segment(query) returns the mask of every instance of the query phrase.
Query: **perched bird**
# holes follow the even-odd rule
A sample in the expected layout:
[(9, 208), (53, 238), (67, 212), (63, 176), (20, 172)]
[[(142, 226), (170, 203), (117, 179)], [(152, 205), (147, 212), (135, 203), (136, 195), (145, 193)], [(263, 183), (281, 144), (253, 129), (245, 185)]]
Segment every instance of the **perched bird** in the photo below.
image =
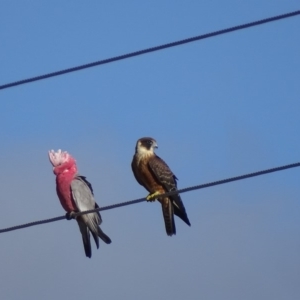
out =
[[(48, 152), (50, 162), (53, 166), (53, 171), (56, 176), (56, 191), (61, 204), (67, 213), (67, 218), (72, 218), (72, 214), (79, 212), (93, 209), (99, 207), (94, 199), (92, 186), (86, 179), (86, 177), (79, 175), (77, 171), (76, 161), (68, 152), (59, 150), (56, 152), (52, 150)], [(91, 233), (95, 241), (97, 248), (99, 248), (99, 237), (107, 244), (111, 244), (111, 239), (103, 232), (99, 226), (102, 222), (102, 220), (99, 212), (95, 212), (75, 217), (82, 235), (85, 253), (87, 257), (91, 258), (92, 254), (90, 239), (90, 233)]]
[(159, 195), (169, 192), (177, 190), (177, 179), (168, 166), (160, 157), (155, 154), (154, 149), (158, 148), (156, 140), (147, 136), (137, 141), (134, 155), (131, 166), (135, 177), (139, 184), (146, 188), (150, 194), (146, 197), (147, 201), (153, 201), (156, 199), (161, 203), (165, 226), (167, 235), (171, 236), (176, 233), (176, 229), (174, 219), (174, 214), (183, 220), (186, 224), (190, 226), (190, 222), (187, 215), (184, 205), (179, 194), (165, 197), (159, 197)]

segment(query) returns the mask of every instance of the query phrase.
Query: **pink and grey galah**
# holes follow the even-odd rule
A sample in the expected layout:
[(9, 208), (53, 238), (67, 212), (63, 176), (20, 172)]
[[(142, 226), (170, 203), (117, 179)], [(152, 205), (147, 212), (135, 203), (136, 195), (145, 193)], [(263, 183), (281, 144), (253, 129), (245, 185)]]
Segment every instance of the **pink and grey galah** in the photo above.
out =
[[(92, 186), (86, 179), (86, 177), (79, 175), (77, 170), (76, 161), (68, 152), (59, 150), (56, 152), (52, 150), (48, 152), (50, 161), (53, 166), (53, 171), (56, 176), (56, 189), (58, 197), (62, 206), (67, 213), (67, 217), (71, 218), (74, 213), (93, 209), (99, 207), (94, 198)], [(91, 233), (95, 241), (97, 248), (99, 248), (99, 237), (107, 244), (111, 244), (111, 239), (103, 232), (99, 226), (102, 222), (101, 216), (99, 212), (95, 212), (75, 217), (76, 218), (82, 237), (86, 256), (91, 258), (92, 254), (90, 239), (90, 233)]]

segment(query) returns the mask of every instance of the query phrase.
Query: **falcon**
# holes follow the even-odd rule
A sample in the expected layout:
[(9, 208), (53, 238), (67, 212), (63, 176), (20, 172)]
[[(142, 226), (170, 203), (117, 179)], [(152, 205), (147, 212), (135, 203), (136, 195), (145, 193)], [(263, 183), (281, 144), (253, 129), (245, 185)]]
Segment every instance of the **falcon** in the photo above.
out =
[(155, 201), (156, 198), (161, 203), (166, 232), (168, 236), (176, 235), (176, 230), (174, 218), (174, 214), (183, 220), (187, 225), (191, 226), (183, 203), (179, 194), (165, 197), (158, 197), (162, 194), (177, 190), (177, 177), (172, 172), (169, 167), (160, 157), (156, 155), (154, 151), (158, 146), (156, 140), (150, 137), (144, 137), (137, 140), (135, 151), (131, 165), (135, 177), (138, 183), (144, 187), (150, 194), (146, 197), (147, 201)]

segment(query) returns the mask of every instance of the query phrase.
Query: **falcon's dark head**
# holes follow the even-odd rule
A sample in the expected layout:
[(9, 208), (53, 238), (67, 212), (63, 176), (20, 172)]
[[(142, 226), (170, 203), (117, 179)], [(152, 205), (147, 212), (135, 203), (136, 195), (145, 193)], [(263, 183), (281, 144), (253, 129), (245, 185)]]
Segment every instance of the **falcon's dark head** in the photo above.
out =
[(143, 137), (138, 140), (136, 146), (136, 153), (140, 154), (141, 155), (148, 154), (152, 154), (154, 153), (154, 149), (159, 147), (158, 146), (156, 140), (150, 137)]

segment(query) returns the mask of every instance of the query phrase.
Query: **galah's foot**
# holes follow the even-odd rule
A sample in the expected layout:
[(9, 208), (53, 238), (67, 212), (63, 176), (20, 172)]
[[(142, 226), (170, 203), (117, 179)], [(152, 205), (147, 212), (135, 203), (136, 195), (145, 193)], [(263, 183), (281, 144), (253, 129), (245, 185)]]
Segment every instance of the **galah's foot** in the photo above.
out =
[(77, 217), (74, 216), (75, 212), (73, 211), (69, 212), (67, 212), (65, 216), (67, 220), (75, 219)]
[(156, 197), (160, 195), (160, 192), (154, 192), (156, 193), (149, 194), (146, 198), (146, 200), (152, 202), (156, 200), (154, 199), (158, 198)]

